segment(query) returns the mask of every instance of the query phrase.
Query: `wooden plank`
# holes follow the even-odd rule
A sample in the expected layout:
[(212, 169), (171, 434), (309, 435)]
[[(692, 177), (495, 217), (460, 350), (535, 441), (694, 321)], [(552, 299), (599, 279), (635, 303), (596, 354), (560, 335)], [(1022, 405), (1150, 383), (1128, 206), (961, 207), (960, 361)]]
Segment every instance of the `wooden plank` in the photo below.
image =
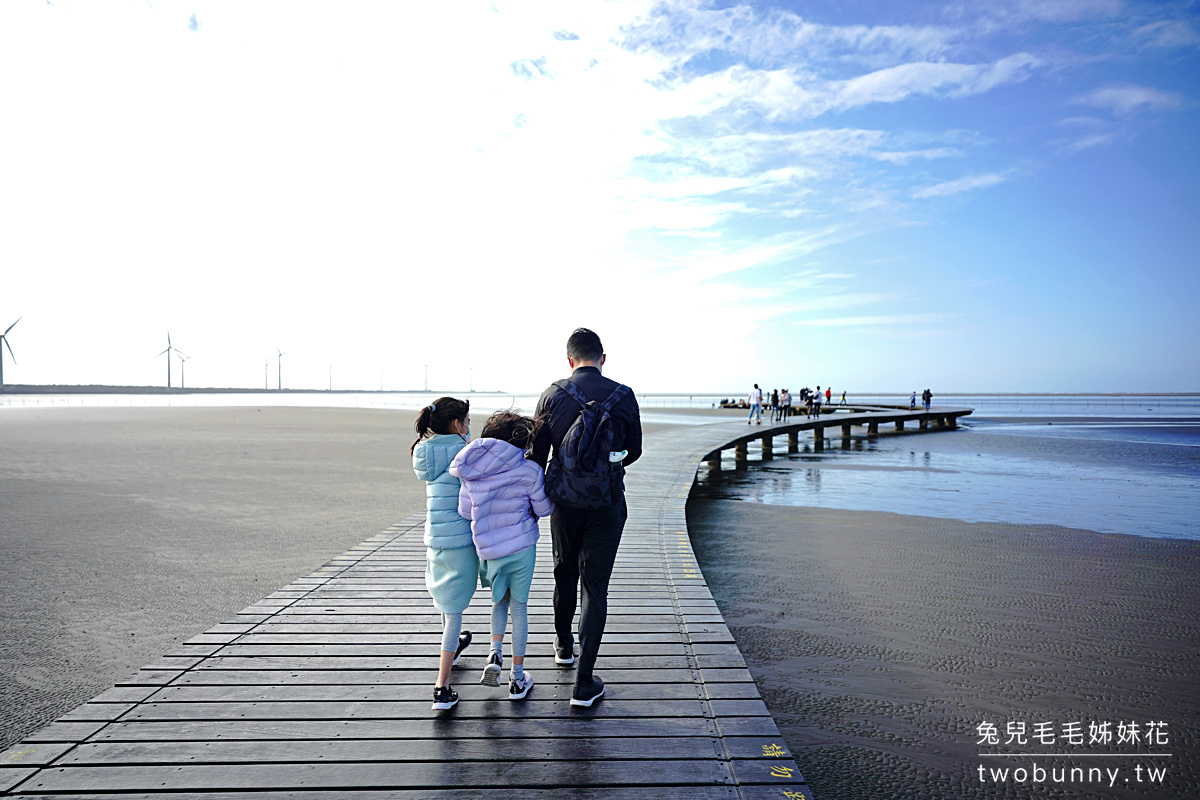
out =
[(0, 791), (11, 789), (40, 771), (37, 768), (29, 767), (0, 767)]
[[(176, 681), (175, 686), (271, 686), (336, 684), (341, 685), (430, 685), (436, 670), (431, 666), (429, 670), (318, 670), (274, 671), (252, 670), (204, 670), (190, 672)], [(606, 684), (618, 684), (630, 682), (653, 683), (691, 683), (695, 677), (690, 669), (659, 669), (655, 670), (606, 670), (604, 677)], [(556, 670), (540, 670), (535, 678), (538, 684), (574, 682), (574, 669), (556, 666)], [(452, 680), (456, 686), (478, 679), (479, 672), (460, 667), (452, 673)], [(716, 673), (746, 674), (745, 681), (754, 684), (745, 670), (710, 671)]]
[(64, 742), (77, 742), (82, 741), (92, 736), (105, 727), (106, 722), (60, 722), (56, 721), (27, 736), (21, 744)]
[[(235, 657), (214, 657), (197, 666), (197, 670), (226, 669), (244, 670), (248, 669), (281, 670), (316, 669), (322, 670), (337, 669), (428, 669), (431, 663), (436, 664), (436, 654), (431, 654), (425, 657), (323, 657), (311, 656), (302, 658), (268, 657), (241, 658)], [(624, 657), (604, 657), (602, 652), (603, 669), (684, 669), (690, 666), (685, 656)], [(553, 656), (527, 655), (526, 664), (533, 670), (554, 668)], [(743, 665), (713, 658), (706, 666), (720, 667)], [(478, 656), (478, 665), (481, 669), (485, 661)]]
[[(430, 671), (420, 684), (394, 685), (335, 685), (185, 686), (166, 687), (155, 698), (155, 703), (270, 702), (360, 702), (429, 701), (435, 672)], [(606, 681), (613, 695), (626, 700), (693, 699), (698, 698), (698, 687), (691, 682), (647, 683), (630, 676), (631, 682)], [(556, 673), (536, 673), (532, 697), (542, 700), (553, 699), (570, 699), (574, 678), (573, 671), (563, 670)], [(477, 684), (479, 672), (460, 677), (454, 685), (462, 700), (495, 700), (498, 689)], [(753, 689), (753, 684), (713, 684)], [(736, 694), (722, 699), (746, 699), (746, 694)]]
[[(420, 718), (430, 716), (429, 699), (420, 701), (343, 702), (179, 703), (152, 703), (140, 705), (123, 718), (124, 723), (166, 720), (209, 720), (232, 719), (261, 720), (379, 719)], [(507, 686), (493, 689), (495, 700), (461, 704), (453, 710), (455, 719), (512, 717), (525, 719), (562, 716), (569, 713), (586, 716), (600, 714), (600, 706), (581, 708), (569, 706), (569, 698), (538, 700), (534, 694), (518, 704), (507, 699)], [(703, 716), (704, 708), (698, 698), (646, 700), (623, 699), (615, 690), (606, 694), (603, 704), (603, 715), (610, 717), (672, 717)], [(745, 701), (718, 701), (732, 703)]]
[[(362, 720), (279, 720), (165, 721), (149, 723), (112, 723), (89, 741), (181, 741), (351, 739), (422, 739), (452, 736), (459, 738), (581, 738), (630, 737), (708, 737), (716, 735), (717, 728), (710, 719), (701, 717), (668, 718), (608, 718), (592, 714), (541, 718), (498, 718), (484, 721), (430, 716), (412, 719)], [(759, 732), (751, 735), (770, 736), (779, 734), (772, 721), (767, 733)]]
[(405, 741), (402, 749), (392, 740), (231, 741), (131, 742), (80, 744), (55, 766), (101, 765), (284, 763), (310, 763), (404, 761), (445, 761), (452, 762), (546, 760), (612, 759), (621, 760), (687, 760), (720, 758), (720, 752), (715, 739), (680, 738), (609, 737), (581, 743), (578, 739), (551, 738), (497, 739), (438, 738)]
[(504, 787), (564, 787), (663, 785), (723, 785), (732, 781), (722, 761), (668, 760), (539, 761), (527, 760), (514, 762), (477, 762), (468, 770), (453, 762), (408, 762), (263, 765), (255, 764), (75, 767), (42, 769), (22, 789), (39, 793), (91, 791), (160, 792), (224, 789), (261, 789), (350, 790), (387, 788), (439, 788), (447, 786)]
[(48, 764), (75, 746), (73, 743), (49, 743), (35, 744), (25, 743), (12, 747), (0, 754), (0, 767), (8, 769)]
[[(607, 787), (602, 786), (545, 788), (521, 787), (519, 800), (638, 800), (741, 800), (734, 786), (726, 785), (699, 786), (635, 786)], [(356, 789), (353, 800), (512, 800), (514, 795), (511, 789), (441, 787), (443, 788), (366, 790)], [(336, 791), (191, 791), (173, 795), (188, 800), (345, 800), (345, 793)], [(147, 794), (111, 793), (97, 794), (71, 793), (72, 800), (147, 800)], [(15, 798), (45, 797), (45, 795), (14, 795)], [(778, 795), (771, 800), (781, 800)]]

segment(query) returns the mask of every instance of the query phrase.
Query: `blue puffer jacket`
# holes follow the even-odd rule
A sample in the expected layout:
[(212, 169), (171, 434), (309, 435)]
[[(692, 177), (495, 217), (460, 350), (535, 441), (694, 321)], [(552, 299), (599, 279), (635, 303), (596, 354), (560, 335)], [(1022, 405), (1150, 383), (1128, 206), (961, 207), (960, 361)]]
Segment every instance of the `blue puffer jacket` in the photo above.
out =
[(458, 513), (459, 479), (449, 473), (448, 469), (455, 457), (468, 444), (458, 434), (436, 434), (418, 443), (413, 453), (413, 467), (417, 477), (427, 483), (427, 514), (424, 542), (430, 548), (445, 550), (473, 547), (470, 522)]

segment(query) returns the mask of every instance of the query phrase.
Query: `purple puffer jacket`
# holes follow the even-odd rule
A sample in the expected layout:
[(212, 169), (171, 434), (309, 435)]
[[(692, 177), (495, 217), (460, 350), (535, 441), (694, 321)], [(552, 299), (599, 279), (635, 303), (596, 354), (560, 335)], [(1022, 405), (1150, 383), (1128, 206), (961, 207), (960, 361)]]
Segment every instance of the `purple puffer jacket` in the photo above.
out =
[(549, 516), (554, 511), (554, 503), (545, 496), (543, 470), (536, 463), (526, 460), (521, 449), (500, 439), (480, 438), (470, 443), (457, 454), (449, 468), (450, 474), (460, 479), (459, 512), (463, 517), (470, 519), (473, 539), (480, 558), (487, 560), (502, 558), (535, 545), (539, 537), (537, 518)]

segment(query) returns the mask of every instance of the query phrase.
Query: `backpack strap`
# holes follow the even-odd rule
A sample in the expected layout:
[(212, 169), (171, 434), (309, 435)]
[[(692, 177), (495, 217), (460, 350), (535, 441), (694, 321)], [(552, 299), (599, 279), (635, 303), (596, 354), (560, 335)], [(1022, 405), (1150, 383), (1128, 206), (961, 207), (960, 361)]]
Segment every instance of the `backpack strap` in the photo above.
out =
[(588, 400), (573, 382), (568, 379), (561, 379), (553, 384), (564, 391), (582, 407), (586, 407)]
[[(574, 383), (569, 379), (561, 379), (553, 384), (563, 390), (573, 399), (582, 406), (586, 408), (588, 400)], [(605, 411), (611, 411), (631, 390), (626, 385), (619, 384), (601, 404)]]
[(611, 411), (631, 390), (627, 386), (619, 384), (602, 404), (605, 411)]

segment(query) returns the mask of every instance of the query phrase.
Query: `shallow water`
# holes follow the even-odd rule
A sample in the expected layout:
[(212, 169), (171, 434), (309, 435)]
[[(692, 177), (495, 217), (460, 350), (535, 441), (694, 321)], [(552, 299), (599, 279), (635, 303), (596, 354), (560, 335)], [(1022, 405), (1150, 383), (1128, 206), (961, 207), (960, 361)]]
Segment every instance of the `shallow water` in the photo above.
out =
[(812, 452), (810, 441), (796, 454), (764, 463), (753, 450), (744, 469), (727, 460), (719, 472), (700, 467), (696, 497), (809, 507), (883, 511), (985, 522), (1056, 525), (1108, 533), (1200, 540), (1200, 423), (1195, 420), (1132, 420), (1116, 422), (1081, 419), (1052, 424), (1032, 422), (1009, 423), (980, 419), (954, 431), (854, 438), (845, 448), (838, 437), (827, 440), (825, 452)]

